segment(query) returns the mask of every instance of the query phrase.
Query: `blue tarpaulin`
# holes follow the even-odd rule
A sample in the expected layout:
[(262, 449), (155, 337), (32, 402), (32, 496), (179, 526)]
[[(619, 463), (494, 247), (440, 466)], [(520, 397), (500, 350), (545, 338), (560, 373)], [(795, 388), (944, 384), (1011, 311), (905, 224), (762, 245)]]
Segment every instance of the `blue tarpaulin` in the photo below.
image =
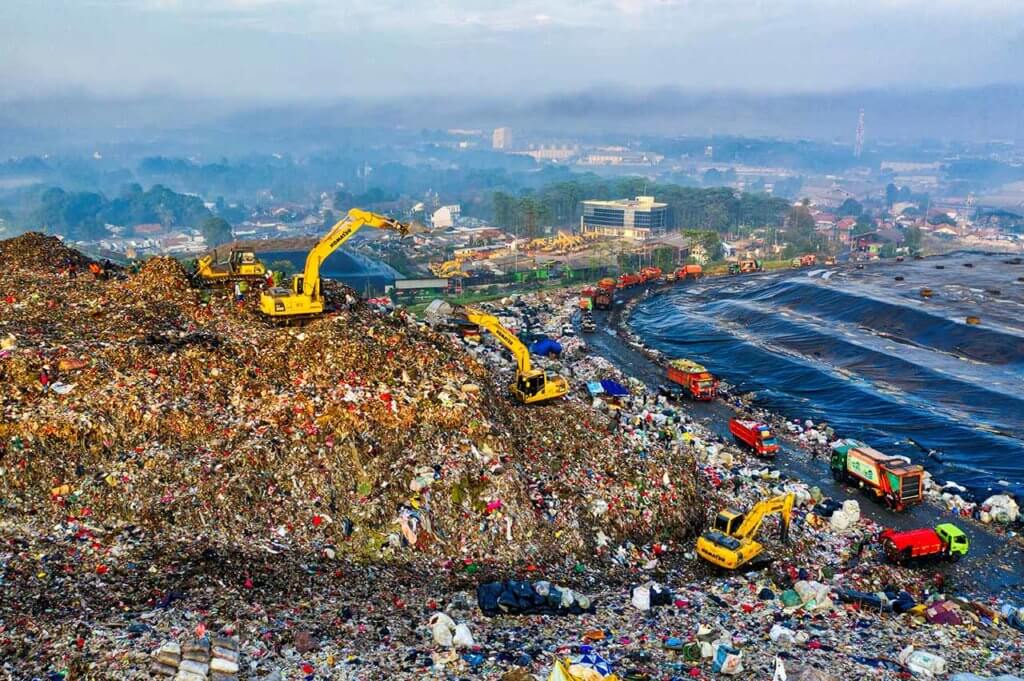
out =
[(602, 394), (605, 392), (600, 382), (593, 381), (595, 382), (590, 382), (586, 383), (588, 392), (592, 397)]
[(545, 337), (536, 341), (529, 346), (529, 349), (532, 354), (543, 356), (547, 356), (551, 354), (560, 355), (562, 352), (562, 347), (560, 343), (550, 338)]
[(606, 379), (600, 381), (601, 386), (608, 395), (615, 397), (625, 396), (630, 394), (629, 390), (622, 385), (615, 381)]

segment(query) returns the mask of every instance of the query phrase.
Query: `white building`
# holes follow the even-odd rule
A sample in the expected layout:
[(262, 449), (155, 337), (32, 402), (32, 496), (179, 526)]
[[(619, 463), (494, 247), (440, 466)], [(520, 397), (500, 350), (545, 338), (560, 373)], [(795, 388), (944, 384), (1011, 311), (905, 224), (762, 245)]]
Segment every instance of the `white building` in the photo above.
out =
[(460, 204), (443, 206), (434, 211), (431, 217), (431, 224), (436, 228), (444, 228), (453, 227), (460, 216), (461, 210)]
[(512, 143), (512, 132), (510, 128), (506, 127), (499, 127), (494, 130), (492, 136), (492, 148), (496, 150), (506, 150), (511, 149)]

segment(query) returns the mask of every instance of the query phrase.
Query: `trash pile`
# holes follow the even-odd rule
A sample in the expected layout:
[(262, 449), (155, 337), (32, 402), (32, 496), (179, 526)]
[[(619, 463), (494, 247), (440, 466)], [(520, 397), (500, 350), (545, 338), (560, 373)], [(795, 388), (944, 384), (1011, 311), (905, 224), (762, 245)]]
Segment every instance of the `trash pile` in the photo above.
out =
[[(482, 341), (433, 330), (397, 311), (374, 312), (341, 286), (332, 292), (341, 310), (301, 328), (273, 328), (225, 292), (195, 292), (177, 262), (155, 258), (134, 275), (95, 280), (48, 267), (29, 241), (18, 248), (0, 289), (0, 528), (0, 670), (12, 678), (227, 679), (380, 679), (461, 678), (547, 679), (778, 678), (817, 681), (972, 673), (994, 676), (1024, 669), (1022, 604), (957, 592), (956, 574), (891, 565), (871, 539), (881, 528), (861, 503), (828, 499), (819, 488), (787, 477), (719, 437), (683, 405), (654, 394), (566, 334), (572, 296), (525, 296), (493, 309), (526, 334), (543, 331), (563, 346), (561, 357), (536, 357), (536, 365), (569, 378), (575, 393), (556, 403), (524, 409), (503, 395), (514, 368), (510, 355), (485, 334)], [(758, 537), (775, 563), (762, 571), (715, 573), (693, 554), (694, 538), (725, 505), (744, 510), (770, 494), (796, 496), (789, 544), (774, 539), (777, 518), (768, 518)], [(584, 386), (605, 380), (629, 393), (593, 402)], [(1016, 508), (998, 499), (985, 511), (999, 522)]]
[[(242, 616), (229, 601), (270, 574), (263, 558), (274, 555), (333, 574), (351, 561), (368, 569), (428, 569), (437, 585), (475, 575), (509, 576), (526, 568), (539, 577), (551, 570), (576, 581), (585, 578), (574, 569), (607, 545), (644, 546), (662, 538), (687, 536), (704, 523), (691, 464), (672, 458), (670, 449), (650, 450), (642, 462), (626, 459), (622, 441), (609, 439), (607, 419), (574, 400), (524, 411), (505, 397), (505, 382), (472, 358), (453, 337), (423, 328), (400, 312), (380, 314), (358, 305), (300, 328), (273, 328), (224, 292), (197, 294), (180, 264), (169, 258), (153, 258), (136, 274), (100, 279), (48, 266), (57, 248), (51, 239), (29, 236), (1, 244), (8, 260), (0, 312), (0, 401), (0, 512), (10, 544), (2, 554), (5, 585), (26, 599), (43, 628), (75, 627), (73, 592), (102, 585), (122, 608), (151, 608), (202, 576), (233, 586), (212, 609)], [(76, 659), (76, 636), (68, 633), (55, 642), (22, 637), (9, 661), (37, 656)], [(53, 589), (68, 595), (67, 605), (50, 607)], [(266, 586), (276, 598), (294, 594), (295, 588)], [(27, 625), (2, 616), (16, 635)]]

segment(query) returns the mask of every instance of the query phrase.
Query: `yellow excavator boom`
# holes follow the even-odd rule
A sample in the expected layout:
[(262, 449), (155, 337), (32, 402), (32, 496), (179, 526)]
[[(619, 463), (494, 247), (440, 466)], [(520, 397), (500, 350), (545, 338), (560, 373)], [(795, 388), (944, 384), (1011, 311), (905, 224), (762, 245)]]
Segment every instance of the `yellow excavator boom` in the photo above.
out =
[(777, 513), (781, 514), (781, 539), (788, 542), (788, 534), (795, 497), (792, 492), (760, 501), (745, 515), (732, 509), (725, 509), (717, 515), (714, 526), (698, 538), (696, 544), (696, 552), (703, 559), (719, 567), (730, 569), (736, 569), (757, 558), (763, 551), (763, 546), (754, 538), (767, 515)]
[(758, 502), (746, 516), (743, 522), (733, 536), (741, 540), (752, 537), (757, 534), (766, 516), (776, 513), (780, 513), (783, 526), (783, 532), (787, 531), (791, 521), (792, 509), (794, 502), (794, 496), (791, 492)]
[(528, 348), (510, 331), (504, 327), (496, 317), (471, 307), (465, 307), (462, 312), (469, 321), (491, 332), (515, 357), (517, 365), (516, 380), (510, 387), (510, 391), (521, 403), (528, 404), (540, 402), (562, 397), (570, 390), (567, 382), (562, 376), (549, 376), (543, 371), (532, 367)]
[(351, 209), (345, 217), (334, 225), (331, 229), (308, 253), (303, 272), (293, 276), (291, 291), (275, 289), (261, 295), (260, 310), (267, 317), (279, 319), (301, 318), (317, 315), (323, 312), (320, 267), (327, 258), (364, 226), (395, 231), (404, 237), (412, 231), (410, 225), (389, 217), (358, 209)]

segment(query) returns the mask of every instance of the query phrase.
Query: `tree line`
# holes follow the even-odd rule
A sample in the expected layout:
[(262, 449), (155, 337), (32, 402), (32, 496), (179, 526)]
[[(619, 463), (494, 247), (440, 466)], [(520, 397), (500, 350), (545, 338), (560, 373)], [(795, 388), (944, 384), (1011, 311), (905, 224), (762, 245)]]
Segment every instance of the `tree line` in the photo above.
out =
[(199, 197), (177, 193), (161, 185), (155, 185), (146, 192), (138, 183), (125, 186), (120, 195), (111, 199), (98, 192), (69, 192), (59, 188), (50, 188), (41, 195), (39, 206), (30, 214), (29, 222), (49, 233), (64, 236), (73, 240), (95, 240), (111, 235), (104, 225), (110, 224), (126, 227), (125, 236), (132, 236), (132, 228), (139, 224), (158, 223), (166, 227), (173, 226), (199, 227), (213, 215)]
[(516, 195), (503, 191), (494, 191), (492, 197), (493, 219), (496, 225), (528, 237), (538, 236), (545, 226), (569, 227), (579, 223), (583, 201), (617, 199), (651, 194), (658, 201), (668, 204), (669, 225), (677, 229), (693, 229), (726, 233), (745, 226), (782, 226), (790, 208), (788, 200), (766, 194), (740, 193), (726, 187), (712, 188), (685, 187), (673, 184), (654, 184), (642, 178), (624, 178), (609, 180), (595, 176), (583, 176), (582, 178), (552, 183), (535, 190), (525, 190)]

